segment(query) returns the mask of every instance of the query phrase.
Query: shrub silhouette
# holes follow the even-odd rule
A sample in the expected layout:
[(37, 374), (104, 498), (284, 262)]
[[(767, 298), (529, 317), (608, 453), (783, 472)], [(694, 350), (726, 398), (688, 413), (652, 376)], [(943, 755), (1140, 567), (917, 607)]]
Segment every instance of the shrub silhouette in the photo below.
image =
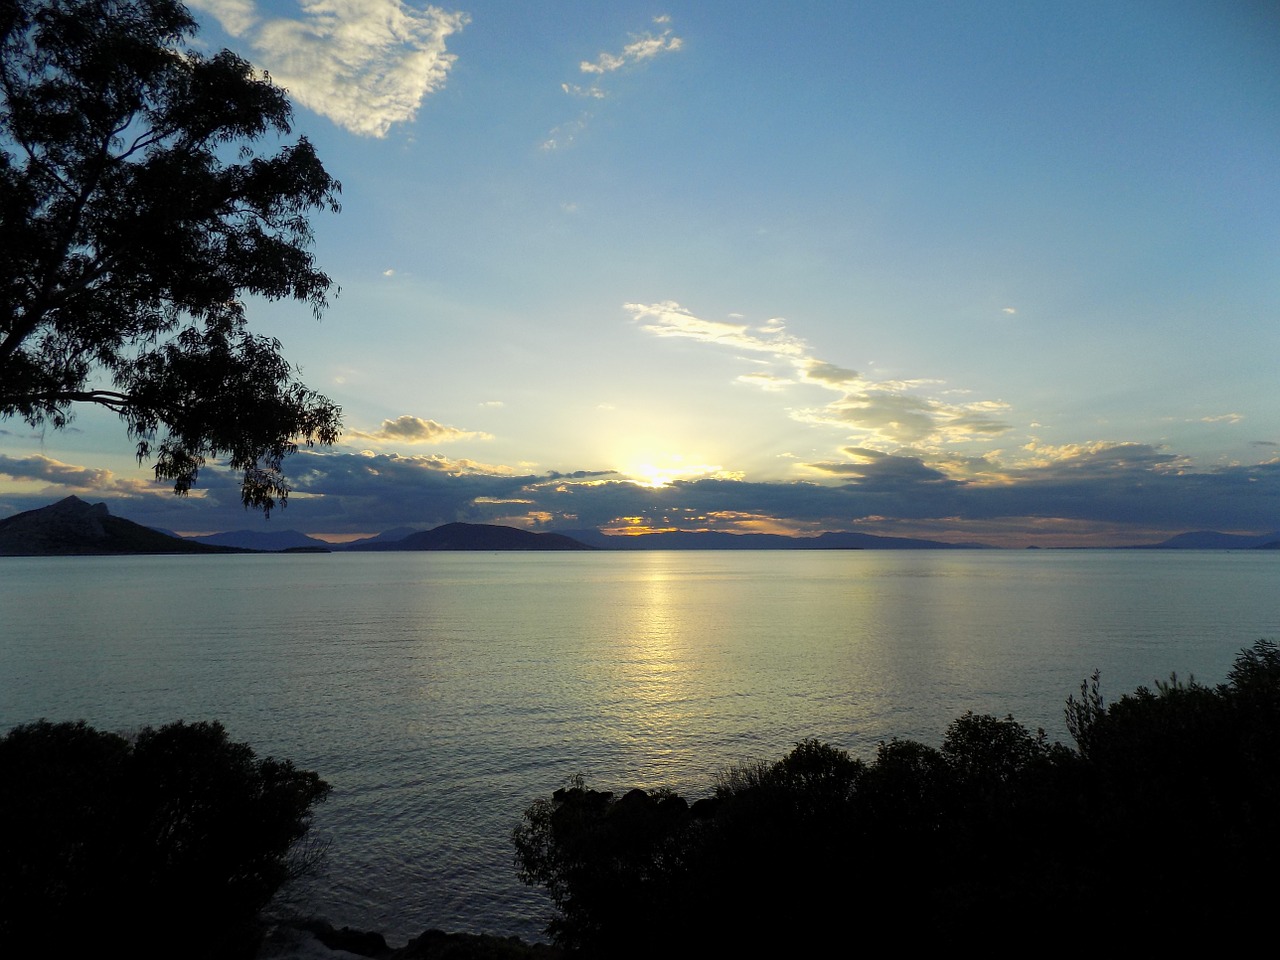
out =
[(1267, 917), (1249, 907), (1280, 854), (1280, 650), (1268, 640), (1240, 653), (1226, 683), (1217, 687), (1172, 679), (1105, 704), (1096, 674), (1066, 706), (1074, 750), (1028, 730), (1012, 719), (966, 714), (950, 724), (940, 749), (905, 739), (883, 743), (868, 763), (818, 741), (804, 741), (779, 761), (735, 768), (720, 776), (714, 797), (689, 805), (669, 791), (633, 791), (621, 797), (588, 789), (581, 779), (530, 807), (514, 835), (521, 879), (548, 888), (559, 913), (548, 930), (559, 943), (590, 955), (645, 955), (665, 951), (828, 953), (854, 916), (891, 932), (897, 940), (947, 945), (957, 941), (1009, 942), (1043, 935), (1055, 923), (1045, 911), (1108, 925), (1122, 941), (1148, 935), (1162, 925), (1190, 934), (1261, 926)]
[(0, 954), (18, 956), (55, 947), (63, 955), (102, 951), (104, 936), (116, 941), (127, 930), (128, 955), (210, 957), (252, 956), (258, 914), (283, 883), (307, 864), (296, 846), (309, 830), (311, 807), (325, 798), (330, 788), (315, 774), (272, 759), (259, 759), (247, 744), (231, 742), (221, 724), (178, 722), (125, 737), (77, 723), (38, 722), (12, 729), (0, 742)]

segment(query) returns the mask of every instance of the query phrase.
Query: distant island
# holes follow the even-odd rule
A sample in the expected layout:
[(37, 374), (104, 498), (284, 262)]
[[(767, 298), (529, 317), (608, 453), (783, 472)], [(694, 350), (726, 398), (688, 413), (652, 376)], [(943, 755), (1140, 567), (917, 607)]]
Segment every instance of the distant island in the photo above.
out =
[[(374, 536), (342, 544), (332, 543), (292, 530), (262, 532), (245, 530), (190, 537), (145, 526), (111, 515), (105, 503), (90, 504), (72, 495), (56, 503), (0, 520), (0, 556), (62, 556), (85, 555), (438, 551), (837, 550), (928, 550), (997, 549), (982, 543), (958, 543), (851, 532), (828, 532), (805, 537), (773, 534), (738, 534), (710, 531), (672, 531), (611, 536), (593, 528), (539, 533), (506, 525), (454, 522), (423, 531), (401, 526)], [(1280, 549), (1280, 531), (1255, 536), (1199, 531), (1179, 534), (1159, 543), (1129, 546), (1121, 549)]]

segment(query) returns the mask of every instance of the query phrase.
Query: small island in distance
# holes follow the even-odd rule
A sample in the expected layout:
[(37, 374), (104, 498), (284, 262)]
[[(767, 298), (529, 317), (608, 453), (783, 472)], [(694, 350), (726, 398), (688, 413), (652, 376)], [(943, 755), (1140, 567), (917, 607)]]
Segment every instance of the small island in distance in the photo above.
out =
[[(374, 552), (401, 551), (509, 551), (728, 550), (997, 549), (982, 543), (957, 543), (846, 532), (827, 532), (811, 537), (680, 531), (623, 536), (605, 534), (598, 530), (573, 530), (565, 532), (536, 532), (503, 525), (455, 522), (422, 531), (403, 527), (345, 544), (335, 544), (291, 530), (263, 532), (245, 530), (191, 537), (148, 527), (111, 515), (105, 503), (90, 504), (72, 495), (51, 505), (0, 519), (0, 556), (69, 556), (158, 554)], [(1253, 536), (1201, 531), (1180, 534), (1159, 543), (1129, 547), (1124, 549), (1280, 549), (1280, 531)]]

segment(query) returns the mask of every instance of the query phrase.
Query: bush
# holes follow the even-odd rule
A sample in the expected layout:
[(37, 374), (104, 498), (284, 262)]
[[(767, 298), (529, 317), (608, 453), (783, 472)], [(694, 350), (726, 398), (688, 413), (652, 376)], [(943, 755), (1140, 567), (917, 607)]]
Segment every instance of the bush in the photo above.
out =
[(0, 742), (0, 953), (17, 957), (54, 947), (63, 955), (103, 951), (105, 941), (127, 941), (126, 955), (212, 957), (252, 956), (258, 914), (284, 882), (311, 863), (298, 845), (309, 829), (312, 805), (323, 801), (330, 789), (315, 773), (295, 769), (292, 763), (258, 758), (247, 744), (231, 742), (221, 724), (177, 722), (127, 738), (78, 723), (39, 722), (14, 728)]
[(1280, 852), (1280, 650), (1262, 640), (1239, 655), (1225, 685), (1214, 688), (1173, 679), (1105, 704), (1096, 674), (1066, 706), (1074, 750), (1005, 718), (966, 714), (950, 724), (940, 750), (908, 739), (882, 743), (873, 761), (863, 762), (828, 744), (805, 740), (780, 761), (735, 768), (720, 776), (714, 797), (690, 805), (670, 792), (633, 791), (621, 797), (588, 789), (581, 780), (530, 807), (515, 835), (520, 877), (548, 889), (559, 913), (548, 930), (559, 943), (591, 955), (647, 955), (664, 952), (758, 953), (762, 947), (792, 954), (831, 951), (854, 916), (873, 923), (902, 943), (1006, 942), (1043, 935), (1054, 922), (1045, 910), (1102, 923), (1124, 941), (1166, 926), (1190, 933), (1258, 928), (1266, 918), (1251, 907), (1259, 877), (1269, 875)]

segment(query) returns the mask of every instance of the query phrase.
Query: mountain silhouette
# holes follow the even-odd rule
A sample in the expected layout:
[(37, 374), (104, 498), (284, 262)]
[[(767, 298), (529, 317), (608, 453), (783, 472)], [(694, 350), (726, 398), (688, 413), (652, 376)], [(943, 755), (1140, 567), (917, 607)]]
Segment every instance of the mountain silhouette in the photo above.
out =
[(22, 513), (0, 520), (0, 556), (126, 555), (131, 554), (198, 554), (240, 552), (229, 548), (209, 546), (169, 536), (125, 519), (111, 516), (105, 503), (90, 504), (73, 495), (51, 505)]
[(454, 522), (433, 529), (412, 534), (399, 540), (388, 542), (365, 541), (347, 548), (356, 551), (480, 551), (513, 550), (539, 551), (548, 550), (591, 550), (595, 548), (563, 535), (554, 533), (537, 533), (508, 526)]
[(332, 545), (322, 540), (308, 536), (296, 530), (268, 531), (239, 530), (185, 538), (192, 542), (225, 547), (234, 547), (249, 550), (267, 552), (279, 552), (305, 550), (331, 550)]

